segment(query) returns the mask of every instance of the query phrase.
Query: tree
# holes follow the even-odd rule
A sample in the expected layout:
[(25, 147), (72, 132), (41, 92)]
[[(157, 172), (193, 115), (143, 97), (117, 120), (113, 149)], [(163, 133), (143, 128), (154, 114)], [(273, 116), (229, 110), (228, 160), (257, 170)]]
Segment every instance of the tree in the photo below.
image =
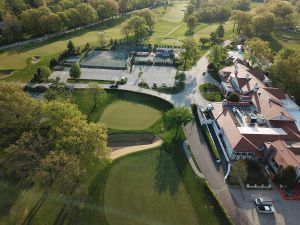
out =
[(179, 107), (181, 108), (176, 108), (169, 110), (165, 115), (165, 119), (164, 117), (167, 126), (170, 127), (176, 127), (176, 130), (175, 137), (177, 137), (178, 131), (179, 126), (185, 125), (193, 119), (193, 115), (190, 109), (186, 107)]
[(230, 178), (233, 183), (242, 185), (246, 182), (248, 175), (248, 169), (247, 162), (242, 160), (237, 160), (239, 161), (235, 161), (232, 165), (230, 174)]
[(5, 161), (4, 166), (6, 173), (7, 174), (21, 181), (24, 185), (33, 183), (32, 176), (39, 165), (40, 161), (47, 155), (50, 149), (50, 144), (47, 139), (42, 136), (37, 132), (24, 132), (20, 138), (16, 143), (8, 147), (7, 150), (8, 154)]
[(114, 0), (103, 0), (102, 2), (101, 0), (97, 6), (97, 12), (100, 19), (112, 18), (114, 16), (119, 12), (119, 3)]
[(40, 106), (35, 100), (22, 91), (20, 87), (16, 84), (5, 82), (0, 82), (0, 115), (6, 115), (4, 116), (0, 116), (0, 146), (2, 149), (6, 147), (11, 144), (14, 144), (20, 137), (24, 132), (28, 132), (37, 128), (38, 124), (38, 119), (41, 111)]
[(69, 74), (71, 78), (76, 79), (80, 78), (81, 74), (80, 66), (79, 63), (75, 63), (71, 66)]
[(214, 45), (218, 43), (219, 41), (219, 40), (218, 36), (216, 32), (211, 32), (210, 35), (210, 42)]
[(67, 45), (68, 53), (72, 54), (76, 52), (76, 50), (75, 46), (71, 40), (70, 40)]
[(219, 40), (223, 38), (225, 33), (224, 27), (223, 24), (220, 24), (217, 29), (216, 32), (217, 35)]
[(62, 29), (62, 25), (60, 17), (56, 14), (55, 13), (51, 13), (51, 14), (43, 16), (40, 17), (38, 22), (38, 26), (39, 26), (42, 33), (49, 34), (60, 31)]
[(270, 78), (271, 78), (273, 83), (277, 86), (284, 89), (290, 95), (295, 97), (296, 101), (299, 102), (300, 100), (300, 88), (299, 90), (300, 82), (300, 58), (299, 53), (298, 53), (291, 49), (283, 49), (276, 56), (272, 65), (269, 69)]
[(44, 98), (48, 100), (48, 101), (55, 100), (69, 100), (71, 99), (71, 95), (70, 90), (66, 87), (64, 83), (60, 82), (60, 78), (58, 77), (53, 81), (52, 82), (47, 90), (44, 95)]
[(198, 60), (199, 56), (199, 51), (198, 46), (195, 40), (191, 38), (187, 38), (183, 40), (183, 43), (182, 48), (185, 50), (181, 52), (181, 59), (183, 60), (183, 64), (184, 66), (183, 70), (186, 70), (187, 63), (193, 64)]
[(141, 10), (136, 13), (139, 16), (144, 18), (148, 27), (149, 27), (152, 32), (154, 26), (156, 22), (156, 14), (150, 9), (146, 8), (146, 9)]
[(41, 30), (39, 29), (37, 29), (37, 23), (42, 16), (46, 16), (50, 14), (50, 12), (49, 8), (45, 7), (40, 7), (37, 9), (29, 9), (22, 12), (20, 21), (22, 22), (23, 27), (25, 31), (31, 34), (36, 34), (41, 32)]
[(46, 66), (41, 66), (43, 67), (38, 67), (38, 68), (35, 74), (34, 75), (33, 81), (38, 82), (43, 82), (47, 81), (47, 80), (51, 74), (51, 72), (50, 68)]
[(35, 176), (36, 182), (40, 184), (41, 187), (45, 188), (46, 192), (49, 190), (49, 187), (54, 185), (55, 187), (60, 193), (70, 195), (74, 189), (76, 184), (78, 184), (80, 179), (84, 174), (84, 172), (81, 168), (80, 161), (76, 155), (68, 154), (62, 151), (51, 151), (45, 158), (41, 160), (39, 167)]
[(203, 48), (205, 44), (208, 43), (209, 43), (210, 39), (206, 38), (200, 38), (200, 43), (201, 41)]
[(187, 20), (186, 20), (190, 31), (195, 27), (197, 22), (197, 18), (193, 15), (189, 15), (191, 16), (188, 16)]
[(123, 13), (127, 12), (132, 8), (132, 4), (134, 4), (130, 1), (132, 0), (120, 0), (119, 2), (120, 12)]
[(80, 17), (80, 21), (82, 25), (84, 25), (92, 23), (96, 21), (98, 17), (97, 12), (92, 6), (87, 3), (82, 3), (78, 5), (77, 8), (76, 8), (79, 14), (78, 14)]
[(135, 15), (136, 16), (132, 16), (128, 21), (128, 29), (134, 34), (136, 38), (136, 42), (138, 42), (141, 36), (144, 35), (148, 34), (150, 29), (146, 22), (145, 18)]
[(94, 105), (93, 106), (93, 110), (96, 107), (98, 102), (103, 102), (106, 98), (107, 96), (105, 90), (99, 87), (100, 86), (96, 83), (92, 83), (94, 82), (90, 83), (89, 84), (88, 89), (89, 93), (93, 100)]
[(104, 31), (100, 31), (98, 34), (99, 43), (99, 47), (101, 48), (105, 48), (107, 46), (108, 42), (108, 38)]
[(129, 27), (128, 23), (126, 23), (122, 26), (121, 31), (121, 32), (126, 38), (127, 43), (129, 40), (130, 33), (131, 31)]
[(236, 32), (234, 33), (239, 34), (246, 29), (248, 29), (249, 24), (252, 22), (252, 15), (247, 12), (245, 12), (237, 10), (233, 10), (231, 14), (230, 20), (232, 20), (234, 21), (233, 32)]
[(17, 17), (13, 15), (8, 12), (3, 16), (3, 26), (2, 30), (5, 37), (9, 40), (13, 40), (16, 38), (17, 38), (21, 31), (21, 25)]
[(175, 79), (180, 82), (184, 82), (186, 79), (186, 77), (185, 73), (181, 72), (176, 74)]
[(266, 13), (258, 15), (253, 18), (253, 23), (252, 21), (254, 31), (257, 36), (264, 37), (269, 36), (272, 31), (274, 27), (275, 19), (275, 17), (273, 13), (267, 12)]
[(276, 176), (278, 183), (288, 187), (288, 189), (290, 189), (294, 188), (297, 183), (297, 176), (296, 171), (294, 166), (288, 165), (290, 166), (288, 166), (284, 168), (280, 168)]
[(210, 51), (208, 56), (209, 60), (210, 63), (214, 63), (218, 67), (219, 66), (221, 62), (225, 61), (225, 60), (227, 57), (227, 51), (222, 47), (218, 45), (214, 45), (211, 49), (211, 51)]
[(256, 37), (255, 37), (251, 39), (247, 41), (246, 41), (245, 45), (246, 55), (245, 53), (246, 59), (250, 60), (251, 66), (257, 65), (260, 69), (263, 66), (265, 66), (271, 61), (272, 57), (272, 51), (269, 46), (269, 42), (262, 40)]

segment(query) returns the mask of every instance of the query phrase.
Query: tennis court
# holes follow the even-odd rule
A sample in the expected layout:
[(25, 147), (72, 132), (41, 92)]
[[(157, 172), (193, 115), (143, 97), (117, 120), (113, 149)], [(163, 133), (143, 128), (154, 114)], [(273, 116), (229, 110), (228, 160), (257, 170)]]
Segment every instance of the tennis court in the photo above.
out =
[(81, 63), (81, 67), (92, 68), (98, 68), (117, 69), (125, 69), (129, 52), (125, 50), (123, 51), (116, 50), (112, 51), (91, 50), (83, 60)]

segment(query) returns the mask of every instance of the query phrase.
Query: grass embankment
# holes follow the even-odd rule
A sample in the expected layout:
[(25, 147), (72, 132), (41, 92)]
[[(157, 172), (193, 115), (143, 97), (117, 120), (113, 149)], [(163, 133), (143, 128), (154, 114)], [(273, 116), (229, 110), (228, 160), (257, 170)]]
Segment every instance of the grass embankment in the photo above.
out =
[(207, 100), (213, 102), (221, 102), (223, 98), (221, 91), (219, 87), (213, 84), (207, 83), (199, 86), (199, 89), (202, 96)]
[(201, 127), (205, 138), (208, 144), (210, 150), (215, 159), (216, 160), (220, 160), (220, 156), (216, 146), (210, 134), (208, 129), (207, 129), (206, 125), (202, 125), (202, 127)]

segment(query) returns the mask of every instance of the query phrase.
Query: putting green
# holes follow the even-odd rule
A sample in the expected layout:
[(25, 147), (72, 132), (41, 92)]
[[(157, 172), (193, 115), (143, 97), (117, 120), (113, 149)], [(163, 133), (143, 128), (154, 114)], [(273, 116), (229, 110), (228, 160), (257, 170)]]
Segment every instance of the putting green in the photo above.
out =
[(136, 103), (125, 101), (116, 101), (109, 105), (104, 111), (101, 116), (100, 121), (106, 124), (109, 128), (121, 130), (144, 130), (150, 127), (157, 121), (161, 118), (162, 115), (160, 111), (148, 106)]

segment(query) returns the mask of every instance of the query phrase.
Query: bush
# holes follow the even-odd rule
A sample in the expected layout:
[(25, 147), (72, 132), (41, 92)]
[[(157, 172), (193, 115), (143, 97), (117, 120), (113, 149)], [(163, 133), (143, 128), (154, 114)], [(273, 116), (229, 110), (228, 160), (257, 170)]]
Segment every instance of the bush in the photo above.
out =
[(145, 82), (141, 82), (137, 85), (140, 87), (147, 89), (149, 89), (149, 85)]
[(179, 73), (177, 73), (175, 77), (175, 81), (176, 80), (180, 82), (184, 82), (186, 80), (186, 76), (185, 73), (181, 72)]
[(206, 126), (207, 125), (202, 125), (202, 130), (205, 138), (208, 144), (209, 148), (215, 159), (216, 160), (220, 160), (220, 156), (216, 146)]
[(43, 67), (38, 67), (38, 68), (35, 74), (34, 75), (32, 82), (36, 82), (41, 83), (47, 81), (49, 77), (51, 74), (51, 70), (46, 66), (41, 66)]
[(123, 85), (127, 83), (128, 79), (127, 77), (123, 79), (121, 79), (121, 80), (116, 82), (117, 85)]
[(236, 93), (231, 93), (227, 98), (228, 101), (235, 102), (239, 102), (239, 95)]

